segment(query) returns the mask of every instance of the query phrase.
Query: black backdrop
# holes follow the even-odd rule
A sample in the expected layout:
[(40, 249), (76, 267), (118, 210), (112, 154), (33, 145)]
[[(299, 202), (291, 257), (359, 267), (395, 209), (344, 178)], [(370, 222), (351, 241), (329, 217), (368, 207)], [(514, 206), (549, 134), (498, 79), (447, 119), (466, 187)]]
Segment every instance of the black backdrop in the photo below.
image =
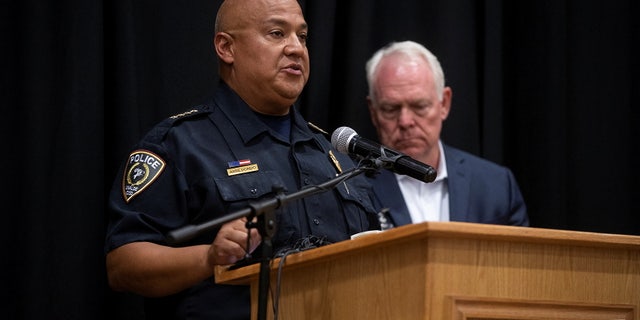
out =
[[(453, 107), (442, 136), (446, 142), (510, 167), (520, 183), (534, 227), (640, 235), (639, 174), (634, 161), (638, 156), (640, 86), (637, 79), (640, 8), (637, 1), (583, 0), (563, 1), (389, 0), (302, 1), (310, 31), (311, 79), (298, 105), (306, 117), (328, 131), (345, 124), (357, 130), (360, 135), (376, 139), (366, 110), (364, 64), (374, 50), (392, 40), (414, 39), (426, 45), (441, 59), (448, 84), (453, 87)], [(214, 13), (221, 1), (205, 0), (174, 1), (170, 0), (103, 1), (71, 0), (4, 0), (0, 1), (2, 105), (2, 197), (3, 201), (2, 246), (3, 285), (1, 317), (9, 319), (139, 319), (141, 314), (137, 297), (112, 292), (106, 287), (102, 249), (105, 195), (119, 166), (134, 142), (157, 121), (186, 109), (210, 93), (217, 80), (215, 56), (211, 46)]]

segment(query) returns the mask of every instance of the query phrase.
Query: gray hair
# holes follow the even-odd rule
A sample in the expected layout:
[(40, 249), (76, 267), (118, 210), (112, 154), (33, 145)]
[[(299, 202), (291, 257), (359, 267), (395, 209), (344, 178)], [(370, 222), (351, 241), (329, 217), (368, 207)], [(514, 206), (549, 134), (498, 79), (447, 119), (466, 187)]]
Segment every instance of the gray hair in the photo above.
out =
[(422, 45), (413, 41), (404, 41), (400, 42), (392, 42), (375, 52), (373, 56), (367, 61), (365, 68), (367, 81), (368, 83), (369, 95), (374, 102), (376, 101), (375, 93), (373, 89), (378, 66), (384, 57), (396, 53), (403, 54), (410, 58), (420, 58), (427, 61), (433, 74), (438, 99), (442, 99), (445, 81), (443, 70), (436, 56)]

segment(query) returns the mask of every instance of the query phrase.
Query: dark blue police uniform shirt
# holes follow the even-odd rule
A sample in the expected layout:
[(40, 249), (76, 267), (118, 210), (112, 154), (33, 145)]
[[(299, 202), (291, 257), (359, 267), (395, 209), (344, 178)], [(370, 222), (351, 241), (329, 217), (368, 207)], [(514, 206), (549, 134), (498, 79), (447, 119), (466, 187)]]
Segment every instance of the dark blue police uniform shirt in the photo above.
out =
[[(166, 233), (189, 224), (200, 224), (246, 208), (251, 201), (274, 197), (272, 187), (276, 184), (284, 186), (286, 195), (305, 187), (320, 184), (353, 167), (353, 162), (348, 156), (335, 151), (322, 133), (311, 129), (295, 108), (291, 108), (291, 125), (290, 142), (275, 133), (256, 116), (246, 103), (222, 82), (212, 101), (159, 123), (134, 148), (115, 181), (109, 197), (109, 222), (105, 247), (107, 252), (125, 244), (138, 241), (147, 241), (166, 245)], [(375, 228), (375, 212), (370, 198), (368, 181), (362, 176), (356, 176), (328, 191), (286, 204), (277, 213), (277, 232), (273, 239), (274, 251), (311, 235), (324, 238), (327, 242), (336, 242), (348, 239), (350, 235)], [(150, 317), (166, 318), (170, 315), (182, 319), (249, 319), (250, 312), (249, 289), (244, 286), (215, 285), (213, 279), (207, 279), (200, 284), (175, 295), (163, 298), (145, 299), (146, 311)], [(215, 237), (215, 230), (198, 236), (183, 245), (210, 244)]]

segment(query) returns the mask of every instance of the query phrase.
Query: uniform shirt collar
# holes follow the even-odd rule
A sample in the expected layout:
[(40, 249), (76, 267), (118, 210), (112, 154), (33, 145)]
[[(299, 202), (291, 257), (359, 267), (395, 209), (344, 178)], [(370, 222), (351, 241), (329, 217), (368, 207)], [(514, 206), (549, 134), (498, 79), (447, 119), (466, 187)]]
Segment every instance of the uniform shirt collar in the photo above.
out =
[[(225, 83), (222, 80), (214, 97), (214, 103), (227, 117), (236, 129), (244, 142), (248, 142), (257, 136), (266, 132), (271, 133), (270, 128), (261, 120), (244, 100)], [(308, 139), (311, 139), (311, 132), (307, 127), (303, 118), (296, 109), (295, 105), (290, 106), (291, 120), (291, 127), (292, 135), (295, 130), (298, 133), (303, 132)]]

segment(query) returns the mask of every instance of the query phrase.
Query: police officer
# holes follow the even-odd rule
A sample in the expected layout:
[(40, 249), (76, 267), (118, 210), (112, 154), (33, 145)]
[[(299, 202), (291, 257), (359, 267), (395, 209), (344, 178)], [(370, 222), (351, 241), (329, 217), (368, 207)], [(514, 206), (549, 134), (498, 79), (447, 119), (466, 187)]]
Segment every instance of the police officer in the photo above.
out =
[[(116, 178), (109, 199), (109, 222), (105, 246), (108, 278), (112, 289), (144, 295), (147, 318), (206, 319), (248, 319), (251, 313), (248, 287), (217, 285), (212, 278), (215, 265), (236, 263), (260, 244), (261, 236), (256, 229), (247, 230), (245, 217), (223, 224), (218, 230), (201, 234), (178, 247), (166, 241), (167, 233), (186, 225), (203, 223), (247, 207), (249, 202), (274, 197), (272, 186), (283, 186), (285, 194), (328, 181), (353, 166), (350, 158), (333, 150), (324, 133), (307, 124), (294, 105), (309, 77), (309, 59), (306, 43), (308, 29), (299, 4), (294, 0), (226, 0), (219, 9), (216, 21), (214, 44), (219, 60), (220, 83), (211, 101), (161, 122), (138, 143), (124, 163), (120, 176)], [(274, 249), (285, 247), (307, 237), (316, 236), (328, 242), (347, 240), (351, 234), (375, 228), (375, 214), (368, 192), (368, 183), (364, 177), (357, 176), (328, 191), (288, 203), (277, 211), (277, 230), (273, 239)]]

